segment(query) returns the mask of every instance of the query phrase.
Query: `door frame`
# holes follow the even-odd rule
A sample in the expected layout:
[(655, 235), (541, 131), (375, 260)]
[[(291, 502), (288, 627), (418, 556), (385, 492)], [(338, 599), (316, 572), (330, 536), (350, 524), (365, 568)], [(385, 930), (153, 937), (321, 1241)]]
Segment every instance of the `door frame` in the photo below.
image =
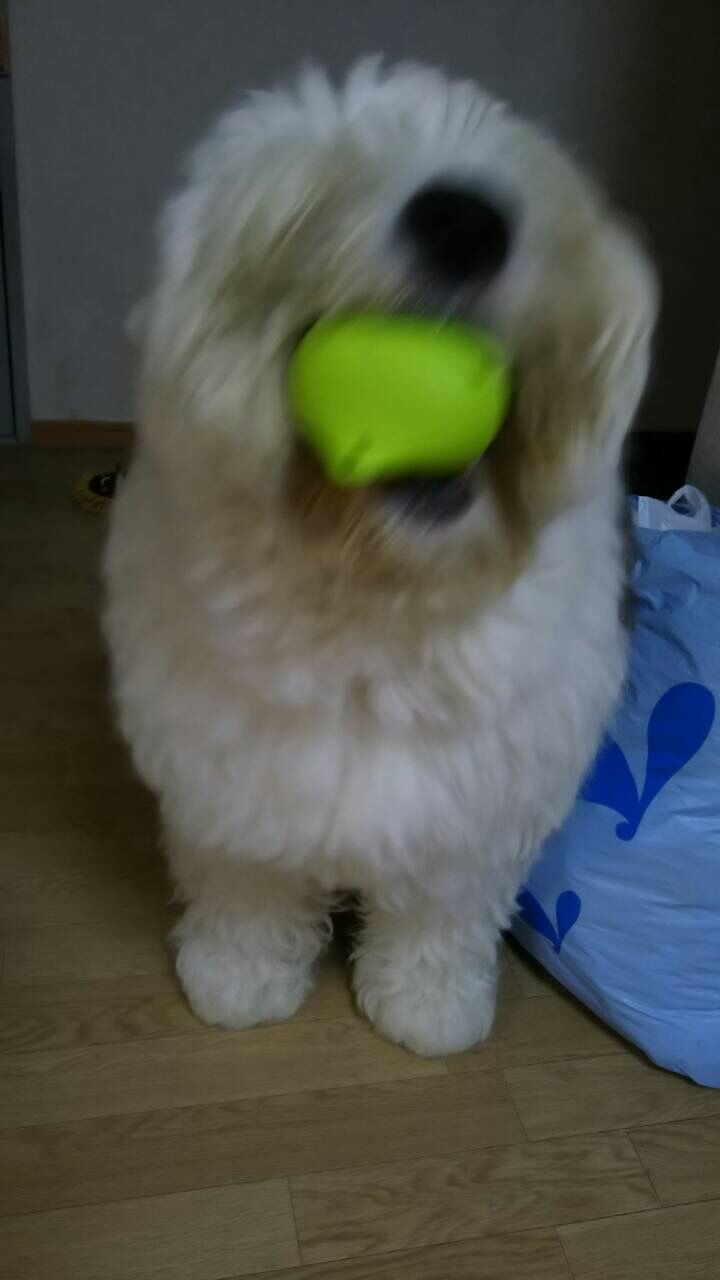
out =
[(23, 442), (30, 440), (30, 414), (21, 265), (21, 252), (12, 89), (8, 49), (7, 26), (3, 11), (5, 6), (0, 2), (0, 17), (4, 38), (0, 43), (0, 49), (4, 50), (0, 62), (0, 250), (4, 280), (4, 297), (0, 295), (0, 305), (5, 311), (10, 370), (11, 406), (13, 434), (4, 438), (3, 443)]

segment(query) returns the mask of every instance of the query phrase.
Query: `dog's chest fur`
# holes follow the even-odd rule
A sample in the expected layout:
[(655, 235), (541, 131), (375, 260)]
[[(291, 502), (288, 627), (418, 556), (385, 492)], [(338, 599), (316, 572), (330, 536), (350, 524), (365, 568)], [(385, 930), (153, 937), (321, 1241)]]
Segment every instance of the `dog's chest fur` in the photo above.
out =
[[(327, 884), (371, 886), (375, 877), (418, 875), (455, 857), (518, 866), (564, 815), (622, 680), (624, 645), (617, 614), (622, 585), (621, 540), (615, 524), (615, 493), (599, 494), (589, 507), (566, 514), (544, 532), (529, 567), (499, 601), (456, 630), (439, 627), (403, 648), (384, 644), (382, 630), (315, 646), (303, 628), (274, 627), (273, 599), (229, 562), (215, 571), (212, 599), (197, 591), (139, 464), (118, 504), (107, 562), (112, 594), (106, 622), (114, 652), (118, 703), (139, 769), (199, 845), (308, 869)], [(150, 554), (154, 573), (144, 572)]]

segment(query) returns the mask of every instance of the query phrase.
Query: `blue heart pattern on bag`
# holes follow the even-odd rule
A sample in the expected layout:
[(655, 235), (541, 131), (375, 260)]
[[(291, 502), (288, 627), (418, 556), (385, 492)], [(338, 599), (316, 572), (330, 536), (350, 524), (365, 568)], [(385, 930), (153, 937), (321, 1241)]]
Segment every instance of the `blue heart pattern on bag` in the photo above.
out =
[(643, 790), (639, 794), (625, 754), (617, 743), (608, 735), (596, 761), (594, 769), (581, 790), (581, 799), (612, 809), (625, 820), (615, 826), (618, 839), (629, 841), (634, 838), (651, 803), (672, 778), (684, 768), (703, 745), (709, 734), (715, 718), (715, 700), (710, 690), (699, 683), (685, 682), (671, 687), (657, 702), (648, 720), (646, 769)]
[[(613, 810), (625, 819), (615, 827), (619, 840), (629, 841), (634, 838), (649, 807), (664, 786), (684, 768), (705, 743), (714, 722), (716, 706), (714, 696), (707, 687), (695, 682), (683, 682), (672, 687), (657, 701), (648, 721), (645, 781), (640, 795), (626, 757), (619, 745), (608, 735), (596, 761), (593, 771), (579, 793), (582, 799)], [(552, 923), (539, 901), (526, 887), (517, 896), (518, 918), (549, 941), (558, 955), (566, 936), (579, 919), (582, 907), (580, 896), (569, 890), (562, 892), (556, 900), (556, 924)]]
[(537, 898), (526, 887), (518, 894), (517, 901), (519, 909), (518, 915), (521, 920), (552, 943), (555, 953), (559, 954), (564, 938), (580, 917), (582, 903), (579, 895), (569, 889), (559, 895), (556, 902), (556, 925), (551, 922)]

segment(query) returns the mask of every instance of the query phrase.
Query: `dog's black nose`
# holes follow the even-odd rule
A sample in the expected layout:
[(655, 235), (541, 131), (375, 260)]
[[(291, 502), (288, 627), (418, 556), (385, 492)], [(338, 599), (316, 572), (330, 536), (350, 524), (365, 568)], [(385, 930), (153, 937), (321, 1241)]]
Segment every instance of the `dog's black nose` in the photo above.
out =
[(457, 284), (492, 278), (502, 266), (510, 249), (511, 231), (508, 217), (493, 200), (473, 189), (457, 185), (439, 183), (425, 186), (412, 197), (403, 209), (400, 219), (400, 232), (415, 245), (423, 266), (433, 273)]

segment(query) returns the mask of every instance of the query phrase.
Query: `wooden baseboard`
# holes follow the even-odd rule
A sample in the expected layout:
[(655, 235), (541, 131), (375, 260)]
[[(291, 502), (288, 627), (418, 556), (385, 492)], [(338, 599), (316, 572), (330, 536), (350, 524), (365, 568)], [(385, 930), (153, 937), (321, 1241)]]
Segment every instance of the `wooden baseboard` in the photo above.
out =
[(31, 427), (31, 444), (40, 447), (81, 447), (107, 449), (126, 450), (131, 446), (133, 437), (133, 425), (129, 422), (71, 420), (43, 420), (33, 420)]

